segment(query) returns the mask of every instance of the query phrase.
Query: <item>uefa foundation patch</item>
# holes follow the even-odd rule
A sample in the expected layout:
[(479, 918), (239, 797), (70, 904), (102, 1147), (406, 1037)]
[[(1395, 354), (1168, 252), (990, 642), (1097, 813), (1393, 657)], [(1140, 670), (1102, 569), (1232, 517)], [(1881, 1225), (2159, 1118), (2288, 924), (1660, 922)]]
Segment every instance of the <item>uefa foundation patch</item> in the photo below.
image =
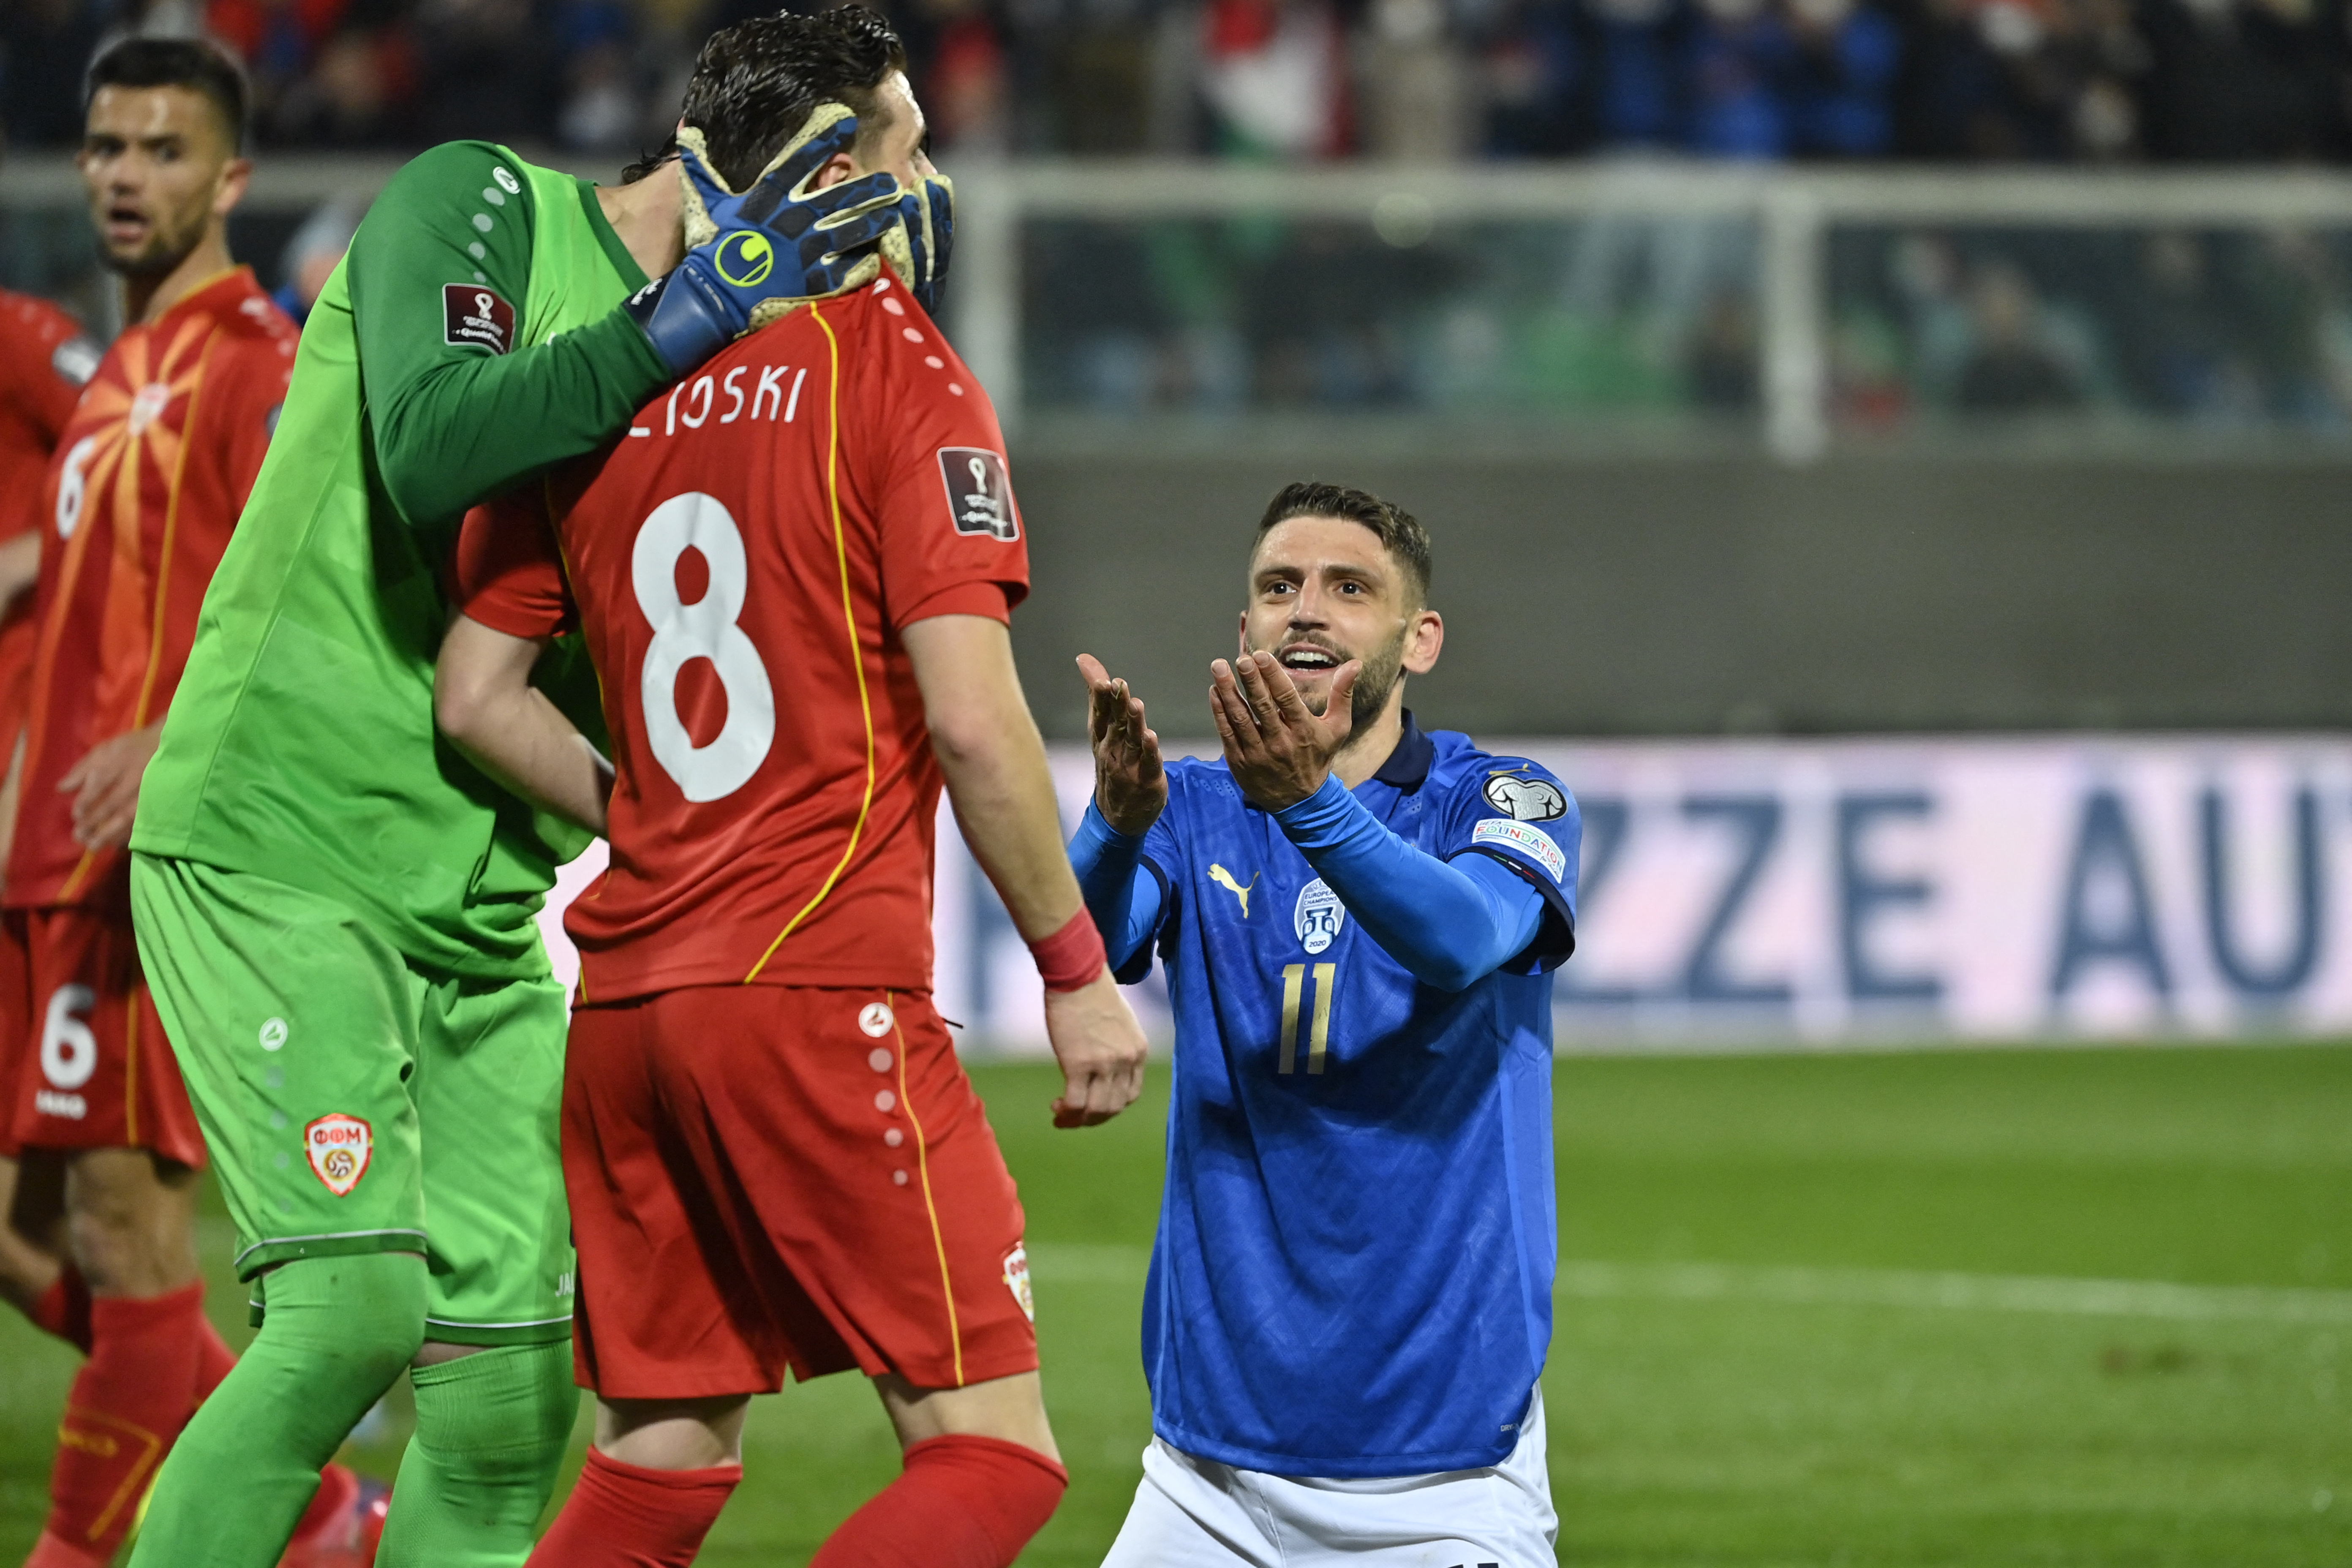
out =
[(310, 1164), (322, 1184), (339, 1198), (351, 1193), (363, 1176), (371, 1162), (373, 1141), (371, 1125), (364, 1120), (336, 1112), (313, 1121), (304, 1128), (304, 1143)]
[(1567, 858), (1549, 834), (1527, 822), (1489, 818), (1477, 823), (1472, 833), (1472, 844), (1509, 847), (1534, 860), (1558, 883), (1564, 882)]

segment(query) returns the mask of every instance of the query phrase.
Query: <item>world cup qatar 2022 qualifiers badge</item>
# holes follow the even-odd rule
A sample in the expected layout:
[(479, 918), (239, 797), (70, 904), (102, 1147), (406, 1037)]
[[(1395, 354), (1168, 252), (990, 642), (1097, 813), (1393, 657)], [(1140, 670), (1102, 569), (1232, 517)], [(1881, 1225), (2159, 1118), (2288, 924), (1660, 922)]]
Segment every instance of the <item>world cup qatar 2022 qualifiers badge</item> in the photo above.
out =
[(364, 1175), (371, 1161), (373, 1142), (372, 1129), (366, 1121), (345, 1114), (333, 1113), (310, 1121), (304, 1129), (304, 1144), (310, 1164), (322, 1184), (338, 1197), (350, 1194)]

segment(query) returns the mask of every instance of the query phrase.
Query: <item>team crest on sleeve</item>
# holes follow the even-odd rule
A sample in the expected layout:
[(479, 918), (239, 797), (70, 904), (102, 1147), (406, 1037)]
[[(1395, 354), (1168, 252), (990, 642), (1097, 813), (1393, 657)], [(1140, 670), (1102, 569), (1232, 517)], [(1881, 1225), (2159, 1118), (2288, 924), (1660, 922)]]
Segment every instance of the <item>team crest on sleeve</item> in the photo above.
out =
[(1517, 770), (1491, 772), (1482, 788), (1486, 799), (1495, 809), (1519, 822), (1537, 822), (1552, 820), (1566, 816), (1567, 803), (1563, 790), (1546, 779), (1522, 775)]
[(1003, 1259), (1002, 1278), (1026, 1318), (1034, 1324), (1034, 1295), (1024, 1244), (1017, 1244)]
[(1320, 879), (1309, 881), (1299, 893), (1294, 910), (1294, 927), (1307, 953), (1318, 954), (1328, 950), (1338, 938), (1345, 919), (1345, 910), (1335, 892)]
[(1538, 863), (1556, 883), (1564, 883), (1567, 858), (1555, 841), (1541, 829), (1525, 822), (1490, 818), (1480, 821), (1472, 831), (1473, 845), (1490, 845), (1513, 850)]
[(953, 447), (941, 448), (938, 454), (953, 525), (959, 535), (991, 536), (1007, 543), (1019, 538), (1019, 526), (1003, 457), (994, 450)]
[(365, 1120), (336, 1112), (318, 1119), (304, 1127), (305, 1152), (316, 1176), (337, 1196), (348, 1195), (359, 1183), (371, 1163), (373, 1144), (372, 1128)]
[(505, 354), (514, 345), (515, 309), (493, 291), (476, 285), (445, 284), (445, 342), (450, 346), (481, 346), (495, 354)]

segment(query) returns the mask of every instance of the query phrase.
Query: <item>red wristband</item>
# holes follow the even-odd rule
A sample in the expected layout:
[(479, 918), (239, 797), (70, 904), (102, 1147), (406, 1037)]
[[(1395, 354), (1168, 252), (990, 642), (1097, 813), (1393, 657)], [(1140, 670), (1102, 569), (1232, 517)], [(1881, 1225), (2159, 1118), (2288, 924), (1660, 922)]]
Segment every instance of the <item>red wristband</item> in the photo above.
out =
[(1069, 921), (1052, 935), (1028, 944), (1047, 991), (1066, 993), (1081, 989), (1099, 977), (1107, 967), (1107, 953), (1103, 942), (1088, 910), (1082, 906)]

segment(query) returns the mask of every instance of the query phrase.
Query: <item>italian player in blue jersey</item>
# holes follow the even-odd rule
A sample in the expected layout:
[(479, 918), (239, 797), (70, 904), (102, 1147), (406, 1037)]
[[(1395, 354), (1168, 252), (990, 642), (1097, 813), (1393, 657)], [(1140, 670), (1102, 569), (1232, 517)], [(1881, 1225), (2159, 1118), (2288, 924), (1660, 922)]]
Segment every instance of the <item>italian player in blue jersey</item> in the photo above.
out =
[(1550, 1120), (1550, 972), (1572, 952), (1580, 819), (1560, 782), (1528, 760), (1486, 753), (1462, 733), (1423, 731), (1402, 704), (1407, 679), (1436, 664), (1444, 627), (1428, 603), (1428, 533), (1409, 513), (1359, 489), (1300, 483), (1278, 493), (1258, 526), (1237, 659), (1215, 661), (1211, 702), (1224, 757), (1163, 765), (1141, 701), (1085, 656), (1097, 789), (1070, 853), (1119, 979), (1139, 981), (1157, 952), (1167, 974), (1177, 1033), (1166, 1185), (1142, 1324), (1155, 1430), (1136, 1500), (1105, 1568), (1244, 1563), (1296, 1568), (1338, 1560), (1419, 1568), (1528, 1568), (1555, 1561), (1538, 1378), (1549, 1349), (1556, 1236)]

